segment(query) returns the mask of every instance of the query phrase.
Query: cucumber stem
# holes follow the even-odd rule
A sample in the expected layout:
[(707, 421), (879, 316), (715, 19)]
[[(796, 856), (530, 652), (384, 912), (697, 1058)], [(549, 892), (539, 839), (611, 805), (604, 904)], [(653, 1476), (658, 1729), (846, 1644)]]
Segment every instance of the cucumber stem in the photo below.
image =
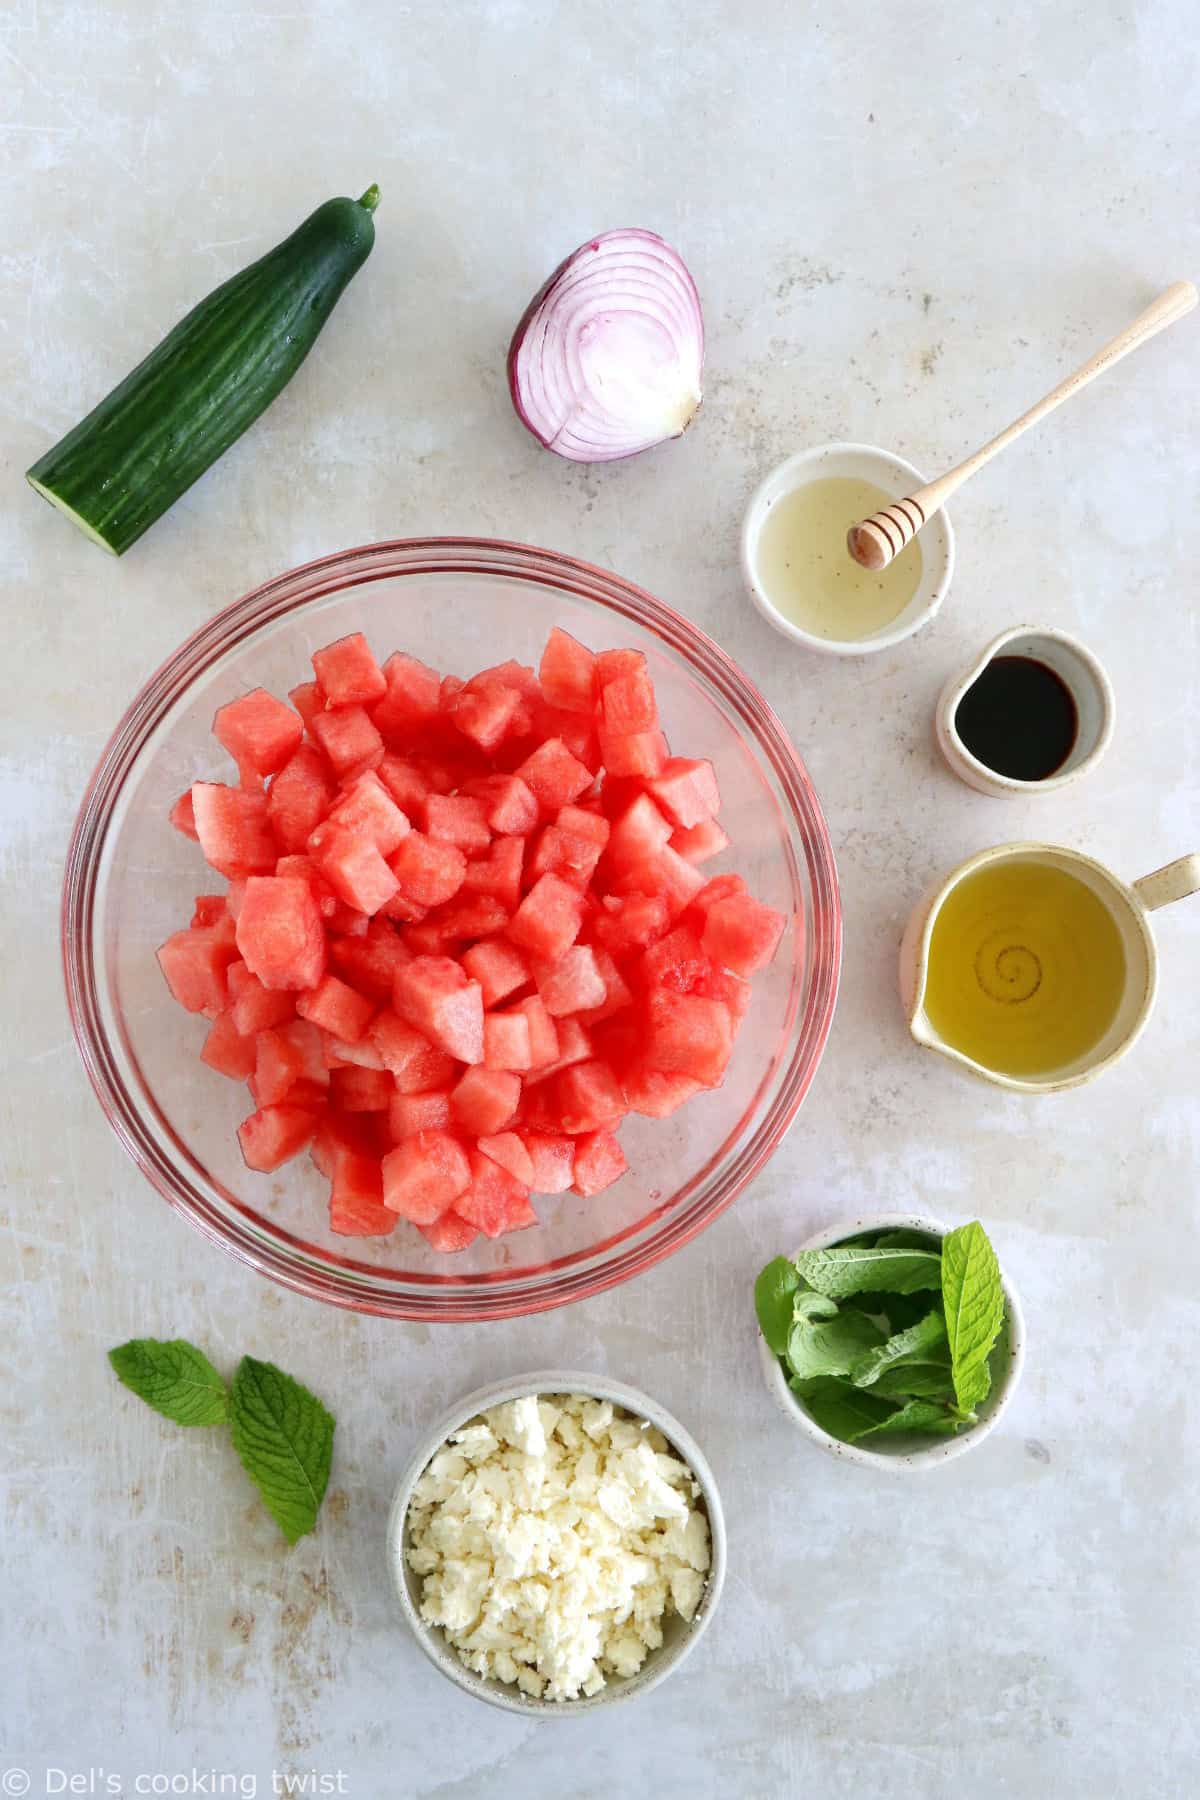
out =
[(369, 212), (373, 213), (379, 203), (380, 191), (378, 184), (373, 183), (359, 199), (358, 204)]

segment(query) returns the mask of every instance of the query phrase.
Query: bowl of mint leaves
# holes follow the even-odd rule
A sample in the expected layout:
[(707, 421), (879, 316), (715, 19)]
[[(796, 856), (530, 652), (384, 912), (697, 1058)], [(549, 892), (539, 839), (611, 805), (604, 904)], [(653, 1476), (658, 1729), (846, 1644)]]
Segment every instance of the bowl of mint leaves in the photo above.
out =
[(1017, 1387), (1024, 1359), (1024, 1324), (1018, 1297), (1002, 1273), (985, 1229), (977, 1221), (952, 1229), (933, 1219), (885, 1213), (819, 1232), (791, 1257), (775, 1257), (761, 1272), (754, 1287), (761, 1356), (769, 1389), (792, 1422), (828, 1451), (844, 1459), (898, 1470), (925, 1469), (975, 1448), (996, 1426)]

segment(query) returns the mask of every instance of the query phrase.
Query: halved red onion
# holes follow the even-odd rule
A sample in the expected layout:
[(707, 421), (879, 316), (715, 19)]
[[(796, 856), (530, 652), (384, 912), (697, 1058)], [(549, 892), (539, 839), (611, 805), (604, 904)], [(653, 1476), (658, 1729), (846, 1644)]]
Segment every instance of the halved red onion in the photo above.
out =
[(622, 228), (591, 238), (560, 264), (528, 306), (515, 331), (508, 354), (508, 378), (514, 406), (521, 421), (543, 446), (566, 458), (586, 464), (632, 456), (684, 431), (701, 403), (704, 338), (700, 299), (691, 274), (676, 251), (654, 232)]

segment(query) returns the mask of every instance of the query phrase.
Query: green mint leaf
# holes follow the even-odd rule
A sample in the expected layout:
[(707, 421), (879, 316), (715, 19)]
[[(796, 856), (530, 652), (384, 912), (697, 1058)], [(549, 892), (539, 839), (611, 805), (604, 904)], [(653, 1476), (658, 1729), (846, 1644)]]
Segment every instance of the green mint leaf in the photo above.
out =
[(789, 1332), (785, 1358), (792, 1375), (803, 1381), (822, 1376), (845, 1375), (866, 1349), (883, 1341), (884, 1333), (867, 1315), (852, 1310), (829, 1317), (799, 1316)]
[(313, 1529), (329, 1477), (335, 1420), (315, 1395), (273, 1365), (245, 1356), (235, 1372), (230, 1395), (230, 1421), (233, 1443), (240, 1460), (290, 1544)]
[(107, 1352), (109, 1361), (120, 1381), (131, 1391), (163, 1416), (182, 1426), (209, 1426), (223, 1423), (227, 1417), (228, 1401), (225, 1381), (203, 1353), (184, 1340), (165, 1341), (145, 1338), (132, 1340)]
[(960, 1420), (943, 1406), (924, 1399), (913, 1399), (862, 1434), (863, 1436), (902, 1432), (920, 1432), (938, 1435), (952, 1435), (957, 1431)]
[(873, 1248), (910, 1248), (924, 1250), (936, 1250), (936, 1243), (925, 1233), (906, 1228), (902, 1228), (882, 1233), (875, 1240)]
[(936, 1250), (905, 1248), (874, 1248), (852, 1245), (838, 1245), (829, 1249), (800, 1252), (794, 1260), (797, 1271), (805, 1281), (819, 1292), (838, 1299), (848, 1295), (865, 1292), (889, 1292), (905, 1295), (921, 1290), (938, 1288), (941, 1283), (941, 1256)]
[(972, 1412), (987, 1396), (991, 1382), (988, 1360), (1004, 1319), (1004, 1302), (998, 1260), (981, 1224), (975, 1221), (948, 1233), (942, 1244), (942, 1289), (946, 1325), (951, 1354), (954, 1387), (961, 1410)]
[(822, 1378), (816, 1380), (791, 1382), (803, 1405), (820, 1428), (841, 1441), (851, 1443), (884, 1423), (893, 1410), (889, 1403), (870, 1392), (859, 1390), (846, 1382), (835, 1378)]
[(886, 1342), (870, 1349), (851, 1366), (850, 1377), (855, 1386), (866, 1388), (874, 1384), (885, 1370), (908, 1361), (930, 1361), (932, 1353), (947, 1342), (946, 1326), (939, 1310), (928, 1311), (918, 1323), (888, 1338)]
[(794, 1322), (833, 1318), (839, 1313), (838, 1303), (805, 1287), (800, 1287), (793, 1297), (792, 1317)]
[(760, 1273), (755, 1283), (754, 1294), (755, 1308), (760, 1331), (769, 1348), (779, 1357), (785, 1354), (788, 1336), (793, 1320), (793, 1298), (801, 1282), (793, 1263), (785, 1257), (775, 1257)]
[(950, 1405), (956, 1404), (949, 1360), (943, 1362), (914, 1360), (905, 1362), (884, 1371), (872, 1386), (870, 1391), (894, 1399), (926, 1398)]

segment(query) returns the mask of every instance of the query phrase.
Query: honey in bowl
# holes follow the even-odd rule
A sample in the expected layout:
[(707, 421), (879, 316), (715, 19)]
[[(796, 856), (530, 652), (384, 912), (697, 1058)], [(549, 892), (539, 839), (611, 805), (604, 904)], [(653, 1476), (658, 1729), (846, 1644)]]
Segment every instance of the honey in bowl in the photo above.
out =
[(930, 941), (924, 1004), (929, 1021), (946, 1044), (985, 1068), (1014, 1078), (1043, 1077), (1077, 1062), (1095, 1048), (1114, 1022), (1125, 990), (1126, 960), (1121, 934), (1108, 907), (1085, 882), (1061, 868), (1031, 859), (992, 863), (963, 878), (946, 897), (936, 916)]
[(845, 541), (852, 526), (890, 503), (893, 497), (870, 482), (855, 478), (831, 477), (810, 481), (788, 491), (770, 506), (760, 531), (756, 555), (759, 580), (780, 614), (810, 635), (842, 643), (869, 638), (893, 623), (911, 603), (922, 580), (922, 552), (918, 539), (911, 542), (884, 570), (873, 572), (862, 568), (850, 555)]

